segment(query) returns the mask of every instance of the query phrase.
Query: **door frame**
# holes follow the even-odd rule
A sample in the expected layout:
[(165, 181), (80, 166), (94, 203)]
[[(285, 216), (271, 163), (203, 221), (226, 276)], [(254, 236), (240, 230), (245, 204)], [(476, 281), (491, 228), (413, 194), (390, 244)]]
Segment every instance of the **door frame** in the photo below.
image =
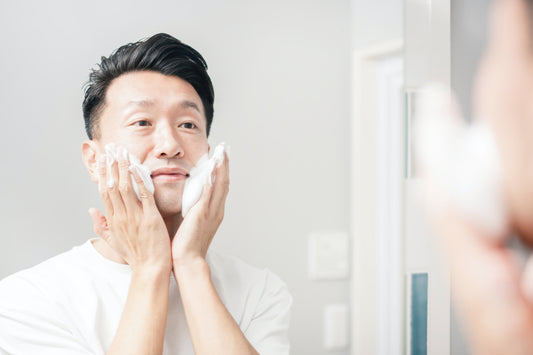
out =
[[(397, 109), (402, 106), (403, 71), (402, 67), (402, 83), (398, 82), (397, 68), (387, 68), (387, 63), (393, 60), (403, 60), (403, 41), (397, 40), (354, 53), (353, 62), (352, 122), (351, 133), (352, 187), (351, 191), (352, 273), (351, 292), (352, 310), (351, 314), (352, 354), (374, 354), (401, 355), (405, 346), (404, 342), (403, 235), (403, 182), (405, 161), (404, 146), (404, 109), (392, 113), (387, 107), (393, 106)], [(393, 91), (399, 91), (396, 98), (389, 95)], [(399, 100), (394, 102), (386, 100)]]

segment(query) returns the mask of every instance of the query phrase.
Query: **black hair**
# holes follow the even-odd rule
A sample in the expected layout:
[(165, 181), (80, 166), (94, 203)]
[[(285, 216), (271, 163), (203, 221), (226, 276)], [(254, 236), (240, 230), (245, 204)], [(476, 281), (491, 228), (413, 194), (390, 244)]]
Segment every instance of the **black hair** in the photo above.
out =
[(85, 124), (85, 129), (89, 139), (98, 138), (98, 123), (102, 109), (105, 105), (105, 98), (107, 90), (112, 81), (121, 75), (130, 72), (147, 70), (181, 78), (191, 84), (201, 98), (204, 108), (207, 126), (207, 137), (210, 131), (213, 115), (214, 92), (211, 80), (207, 73), (207, 65), (203, 57), (194, 49), (170, 35), (163, 33), (159, 33), (147, 39), (121, 46), (108, 57), (102, 57), (96, 68), (91, 70), (88, 82), (84, 85), (85, 93), (84, 100), (82, 105)]

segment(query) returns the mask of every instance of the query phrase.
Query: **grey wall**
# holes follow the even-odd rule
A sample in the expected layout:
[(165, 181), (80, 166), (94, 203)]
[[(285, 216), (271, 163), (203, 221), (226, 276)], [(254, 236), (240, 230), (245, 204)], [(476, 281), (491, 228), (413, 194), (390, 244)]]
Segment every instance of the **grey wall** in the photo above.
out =
[[(451, 0), (451, 84), (453, 89), (457, 95), (466, 117), (470, 120), (472, 118), (471, 93), (474, 80), (479, 62), (486, 40), (486, 32), (487, 18), (490, 1), (484, 0)], [(457, 315), (452, 304), (451, 315), (451, 319), (450, 346), (451, 354), (458, 355), (466, 355), (470, 353)]]
[(324, 304), (348, 301), (348, 281), (312, 282), (307, 279), (307, 234), (313, 231), (347, 230), (349, 218), (349, 141), (349, 93), (350, 1), (297, 0), (247, 1), (243, 0), (151, 1), (116, 2), (100, 0), (77, 2), (67, 0), (18, 2), (9, 0), (0, 2), (0, 32), (2, 36), (0, 67), (1, 138), (0, 221), (2, 228), (0, 255), (0, 278), (82, 243), (93, 235), (87, 208), (100, 205), (98, 195), (81, 162), (80, 144), (85, 139), (81, 115), (82, 87), (92, 66), (119, 45), (159, 32), (169, 32), (200, 51), (208, 61), (216, 92), (215, 115), (211, 145), (223, 140), (231, 144), (231, 187), (226, 216), (214, 243), (216, 247), (241, 257), (257, 266), (270, 268), (287, 282), (294, 297), (293, 321), (290, 333), (294, 354), (327, 354), (322, 348), (322, 317)]
[(484, 0), (471, 0), (467, 1), (457, 0), (451, 0), (451, 81), (452, 87), (457, 94), (462, 107), (466, 116), (471, 117), (471, 92), (474, 78), (476, 74), (480, 58), (485, 45), (487, 25), (487, 18), (490, 1)]

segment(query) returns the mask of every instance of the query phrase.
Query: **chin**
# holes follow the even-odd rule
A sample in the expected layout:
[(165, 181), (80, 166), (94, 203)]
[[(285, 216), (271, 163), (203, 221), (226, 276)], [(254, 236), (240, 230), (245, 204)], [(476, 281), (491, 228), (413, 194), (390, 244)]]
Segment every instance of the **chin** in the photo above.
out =
[(171, 205), (170, 206), (164, 203), (161, 204), (156, 202), (156, 204), (160, 213), (163, 218), (171, 217), (176, 215), (180, 215), (181, 217), (181, 212), (182, 208), (181, 207), (181, 203), (179, 206)]
[(174, 216), (178, 214), (181, 216), (182, 206), (182, 197), (180, 192), (178, 197), (177, 194), (172, 194), (168, 193), (160, 195), (156, 192), (155, 196), (155, 200), (157, 207), (163, 218)]

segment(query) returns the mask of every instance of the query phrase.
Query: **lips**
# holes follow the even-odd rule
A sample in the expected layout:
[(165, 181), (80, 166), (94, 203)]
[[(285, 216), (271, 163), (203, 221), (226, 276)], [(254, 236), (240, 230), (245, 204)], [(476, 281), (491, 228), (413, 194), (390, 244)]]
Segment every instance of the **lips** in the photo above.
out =
[(153, 180), (158, 181), (177, 181), (184, 180), (189, 177), (189, 173), (184, 169), (177, 167), (164, 167), (153, 170), (151, 176)]

